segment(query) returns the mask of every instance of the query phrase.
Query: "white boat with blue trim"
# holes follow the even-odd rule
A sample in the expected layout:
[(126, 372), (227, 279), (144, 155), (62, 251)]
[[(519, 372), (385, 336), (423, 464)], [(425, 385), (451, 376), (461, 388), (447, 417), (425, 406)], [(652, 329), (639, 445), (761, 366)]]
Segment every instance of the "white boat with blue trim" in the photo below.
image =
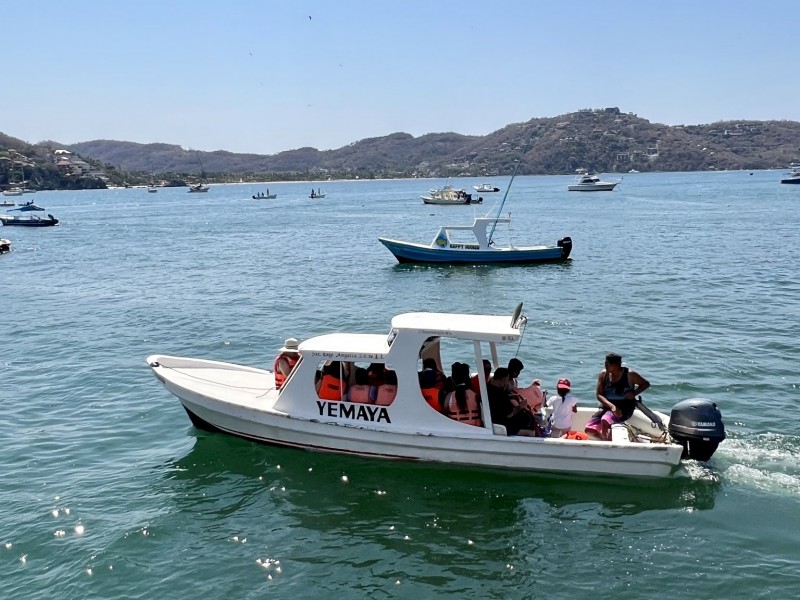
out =
[[(473, 373), (486, 357), (496, 367), (508, 361), (500, 359), (499, 347), (507, 347), (510, 355), (519, 346), (526, 322), (521, 303), (511, 315), (493, 315), (417, 312), (395, 315), (387, 333), (331, 333), (308, 339), (295, 346), (301, 357), (279, 389), (272, 370), (217, 361), (155, 354), (145, 359), (157, 379), (180, 401), (195, 427), (273, 445), (377, 458), (422, 461), (491, 468), (662, 477), (674, 473), (683, 456), (708, 460), (725, 434), (717, 406), (705, 399), (685, 401), (673, 408), (671, 416), (651, 412), (657, 423), (639, 410), (623, 425), (613, 425), (611, 441), (509, 436), (504, 426), (494, 423), (487, 401), (480, 404), (480, 425), (465, 423), (438, 412), (427, 402), (420, 387), (419, 373), (423, 359), (433, 359), (440, 370), (448, 359), (469, 360)], [(389, 402), (349, 402), (347, 394), (335, 399), (325, 398), (317, 382), (335, 364), (341, 381), (347, 380), (341, 373), (365, 365), (381, 365), (395, 374), (397, 382)], [(581, 432), (593, 409), (580, 407), (573, 420), (573, 429)], [(480, 398), (489, 398), (486, 379), (479, 377)]]
[[(401, 263), (481, 264), (525, 264), (563, 261), (568, 260), (572, 249), (572, 241), (570, 237), (560, 238), (554, 246), (539, 245), (533, 246), (496, 245), (492, 239), (492, 233), (496, 224), (511, 224), (511, 215), (504, 217), (477, 216), (471, 225), (451, 226), (441, 226), (430, 244), (415, 243), (381, 237), (377, 238), (395, 257)], [(459, 239), (469, 236), (469, 242), (463, 242)], [(491, 226), (492, 232), (486, 231)]]

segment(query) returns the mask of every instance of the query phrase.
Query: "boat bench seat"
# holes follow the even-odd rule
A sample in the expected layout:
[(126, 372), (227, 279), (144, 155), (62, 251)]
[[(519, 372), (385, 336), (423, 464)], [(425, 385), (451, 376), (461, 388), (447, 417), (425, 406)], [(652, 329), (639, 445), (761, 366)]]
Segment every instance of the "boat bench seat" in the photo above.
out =
[(624, 423), (620, 423), (611, 425), (611, 441), (617, 443), (626, 443), (631, 441), (630, 433), (627, 427)]
[(507, 430), (505, 426), (500, 424), (493, 424), (492, 426), (494, 435), (507, 436)]

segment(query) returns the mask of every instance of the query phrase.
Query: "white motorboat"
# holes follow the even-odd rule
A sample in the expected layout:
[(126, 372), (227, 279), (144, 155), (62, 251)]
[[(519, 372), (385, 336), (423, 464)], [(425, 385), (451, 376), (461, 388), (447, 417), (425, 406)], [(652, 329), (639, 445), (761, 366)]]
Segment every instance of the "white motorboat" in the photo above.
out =
[(499, 187), (497, 187), (487, 183), (476, 185), (472, 187), (479, 193), (492, 193), (500, 191)]
[(788, 173), (786, 177), (782, 178), (780, 182), (783, 184), (800, 184), (800, 166), (794, 166), (790, 172)]
[[(146, 359), (155, 376), (180, 401), (195, 426), (273, 445), (378, 458), (426, 461), (481, 467), (545, 471), (585, 472), (637, 476), (667, 476), (675, 470), (684, 455), (706, 461), (726, 434), (716, 405), (705, 399), (686, 400), (675, 406), (670, 417), (660, 413), (649, 413), (662, 421), (660, 428), (639, 409), (625, 425), (613, 425), (611, 441), (508, 436), (503, 426), (492, 423), (488, 402), (480, 405), (482, 427), (448, 418), (431, 407), (421, 393), (418, 374), (422, 359), (433, 358), (441, 368), (444, 348), (448, 359), (469, 357), (473, 366), (482, 364), (484, 356), (499, 366), (498, 345), (517, 349), (526, 321), (520, 304), (511, 316), (415, 312), (394, 316), (388, 333), (335, 333), (312, 337), (299, 344), (300, 359), (280, 389), (276, 389), (274, 372), (265, 369), (210, 360), (153, 354)], [(398, 383), (389, 402), (370, 404), (322, 398), (316, 382), (337, 374), (336, 382), (345, 379), (341, 371), (380, 362), (396, 374)], [(582, 430), (593, 409), (584, 408), (574, 416), (573, 429)], [(486, 381), (479, 377), (481, 398), (488, 398)]]
[(147, 186), (147, 192), (150, 193), (156, 193), (158, 192), (158, 188), (154, 185), (152, 184)]
[(22, 196), (24, 192), (21, 188), (17, 187), (10, 187), (7, 189), (2, 191), (2, 195), (11, 197), (16, 196)]
[(200, 183), (190, 186), (188, 192), (191, 193), (204, 193), (209, 191), (209, 186), (202, 183)]
[(568, 186), (568, 191), (612, 191), (621, 182), (619, 181), (613, 182), (601, 181), (597, 175), (588, 173), (579, 177), (577, 182)]

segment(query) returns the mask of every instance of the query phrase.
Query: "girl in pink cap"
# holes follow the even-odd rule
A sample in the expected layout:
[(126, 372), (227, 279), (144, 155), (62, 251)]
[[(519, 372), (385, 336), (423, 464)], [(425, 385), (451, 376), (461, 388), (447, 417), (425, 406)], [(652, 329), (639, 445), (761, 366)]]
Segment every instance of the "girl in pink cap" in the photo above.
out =
[(561, 437), (571, 430), (573, 414), (577, 412), (577, 401), (574, 396), (570, 393), (571, 385), (569, 379), (563, 378), (558, 380), (556, 388), (558, 395), (553, 395), (547, 400), (547, 404), (552, 410), (549, 419), (551, 426), (551, 430), (550, 437)]

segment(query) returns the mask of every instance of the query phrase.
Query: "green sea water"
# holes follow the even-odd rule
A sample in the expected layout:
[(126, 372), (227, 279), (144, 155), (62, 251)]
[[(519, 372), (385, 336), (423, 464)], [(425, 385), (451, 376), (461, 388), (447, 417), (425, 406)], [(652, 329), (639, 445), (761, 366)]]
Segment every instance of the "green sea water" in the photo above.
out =
[[(428, 243), (440, 225), (465, 224), (498, 204), (503, 194), (486, 195), (483, 206), (426, 206), (419, 197), (444, 180), (325, 182), (325, 200), (308, 199), (312, 184), (216, 185), (206, 194), (187, 194), (185, 189), (39, 192), (32, 198), (62, 221), (55, 229), (1, 228), (14, 250), (0, 257), (0, 295), (3, 311), (0, 362), (0, 599), (208, 598), (794, 598), (800, 588), (800, 426), (798, 420), (800, 189), (779, 184), (781, 171), (630, 175), (612, 193), (567, 193), (568, 177), (517, 177), (504, 207), (513, 216), (513, 228), (498, 227), (496, 238), (518, 244), (552, 244), (567, 234), (574, 240), (573, 259), (565, 264), (506, 267), (401, 267), (377, 240), (378, 235)], [(580, 404), (594, 405), (594, 382), (606, 351), (617, 351), (653, 384), (645, 399), (650, 407), (667, 411), (681, 398), (712, 398), (722, 411), (729, 436), (708, 464), (688, 463), (675, 477), (661, 481), (514, 473), (359, 459), (268, 447), (193, 429), (179, 403), (157, 382), (143, 361), (148, 354), (164, 352), (268, 367), (283, 340), (334, 331), (387, 332), (392, 315), (415, 310), (508, 314), (522, 301), (529, 320), (518, 354), (526, 366), (522, 379), (539, 377), (551, 390), (559, 377), (569, 377)], [(484, 183), (484, 179), (450, 181), (454, 187)], [(276, 200), (252, 200), (268, 187)], [(505, 192), (508, 178), (492, 179)]]

